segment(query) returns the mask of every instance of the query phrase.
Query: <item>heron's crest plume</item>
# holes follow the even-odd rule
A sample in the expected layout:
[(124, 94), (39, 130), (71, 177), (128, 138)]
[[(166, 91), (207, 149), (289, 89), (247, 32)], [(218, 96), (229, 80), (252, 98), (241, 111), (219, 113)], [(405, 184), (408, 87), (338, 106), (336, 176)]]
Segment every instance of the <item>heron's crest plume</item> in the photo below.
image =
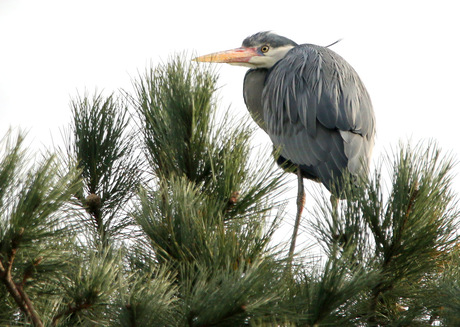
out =
[(335, 45), (336, 44), (342, 41), (344, 39), (341, 38), (332, 43), (324, 47), (328, 48)]
[(259, 32), (253, 35), (248, 37), (243, 41), (242, 46), (247, 47), (255, 47), (263, 44), (267, 44), (274, 48), (286, 46), (297, 46), (297, 43), (287, 38), (274, 33), (270, 31), (262, 31), (264, 32)]

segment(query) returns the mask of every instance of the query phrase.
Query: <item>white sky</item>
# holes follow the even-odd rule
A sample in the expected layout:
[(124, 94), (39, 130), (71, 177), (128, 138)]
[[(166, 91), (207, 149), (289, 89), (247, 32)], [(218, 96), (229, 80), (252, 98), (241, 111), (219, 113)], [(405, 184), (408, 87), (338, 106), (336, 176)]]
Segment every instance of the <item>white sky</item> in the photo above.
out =
[[(377, 139), (373, 157), (378, 158), (383, 151), (410, 137), (415, 142), (425, 139), (435, 138), (444, 150), (450, 151), (460, 159), (459, 124), (460, 31), (459, 4), (455, 1), (398, 1), (394, 0), (380, 1), (269, 1), (189, 1), (83, 0), (77, 1), (55, 0), (0, 0), (0, 138), (4, 135), (9, 126), (19, 126), (29, 131), (29, 141), (38, 147), (51, 145), (51, 135), (60, 140), (60, 129), (70, 122), (69, 100), (79, 92), (105, 90), (107, 94), (120, 88), (130, 89), (132, 77), (150, 65), (166, 61), (171, 53), (184, 52), (202, 54), (238, 47), (246, 36), (264, 30), (272, 30), (297, 42), (327, 45), (343, 37), (343, 40), (332, 48), (352, 64), (364, 82), (372, 98), (377, 119)], [(231, 104), (231, 109), (243, 117), (246, 111), (242, 97), (242, 82), (246, 68), (223, 65), (220, 69), (221, 96), (224, 110)], [(268, 139), (262, 135), (255, 140), (262, 144), (269, 143)], [(455, 182), (456, 191), (460, 191), (460, 175)]]

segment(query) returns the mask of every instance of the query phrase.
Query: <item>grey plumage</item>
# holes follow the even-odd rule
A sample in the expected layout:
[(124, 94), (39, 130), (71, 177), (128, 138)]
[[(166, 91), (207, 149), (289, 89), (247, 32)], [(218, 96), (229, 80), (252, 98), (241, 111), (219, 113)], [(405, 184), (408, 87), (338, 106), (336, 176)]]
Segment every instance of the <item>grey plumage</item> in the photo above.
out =
[(262, 92), (263, 92), (268, 71), (267, 69), (251, 69), (246, 73), (243, 85), (243, 95), (247, 108), (255, 122), (265, 131), (267, 132), (264, 121), (264, 112), (262, 102)]
[(343, 178), (344, 174), (358, 175), (367, 173), (375, 135), (375, 119), (370, 98), (362, 82), (356, 72), (344, 59), (328, 48), (310, 44), (299, 45), (290, 39), (268, 32), (261, 32), (244, 39), (242, 47), (198, 57), (195, 61), (236, 64), (252, 68), (245, 75), (243, 90), (244, 99), (249, 111), (256, 122), (270, 137), (274, 145), (280, 152), (277, 162), (282, 166), (286, 165), (296, 169), (298, 180), (297, 211), (289, 253), (289, 258), (293, 258), (298, 230), (305, 201), (303, 177), (323, 183), (332, 192), (331, 205), (337, 210), (338, 198), (342, 197)]
[[(335, 179), (339, 180), (345, 170), (356, 176), (366, 172), (372, 151), (375, 133), (375, 119), (370, 98), (360, 78), (351, 66), (340, 56), (328, 48), (310, 44), (297, 45), (289, 40), (293, 47), (271, 68), (259, 68), (248, 70), (244, 82), (244, 98), (249, 111), (258, 123), (269, 135), (275, 147), (280, 147), (281, 153), (278, 163), (288, 162), (300, 166), (303, 177), (322, 182), (331, 191)], [(279, 40), (276, 34), (262, 32), (248, 38), (242, 43), (247, 47), (265, 44), (272, 46), (271, 42), (281, 46), (286, 43), (285, 38)]]
[(310, 44), (299, 45), (290, 39), (268, 32), (261, 32), (246, 38), (243, 42), (242, 47), (198, 57), (196, 61), (226, 63), (245, 66), (251, 68), (245, 75), (243, 91), (244, 99), (250, 113), (259, 126), (267, 132), (276, 148), (280, 149), (281, 156), (277, 159), (278, 163), (292, 165), (298, 169), (299, 182), (303, 177), (322, 182), (331, 192), (335, 185), (340, 192), (341, 185), (340, 180), (344, 173), (355, 175), (366, 173), (374, 143), (375, 129), (375, 119), (370, 98), (360, 78), (351, 66), (340, 56), (328, 48)]

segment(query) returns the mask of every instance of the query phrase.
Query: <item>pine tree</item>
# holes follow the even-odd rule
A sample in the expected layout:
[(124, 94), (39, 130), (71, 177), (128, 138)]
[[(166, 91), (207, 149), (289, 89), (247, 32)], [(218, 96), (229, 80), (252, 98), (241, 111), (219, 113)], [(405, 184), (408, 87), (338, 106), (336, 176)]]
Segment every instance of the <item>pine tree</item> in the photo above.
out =
[(71, 102), (72, 122), (65, 137), (66, 150), (38, 156), (23, 148), (23, 133), (10, 131), (0, 143), (0, 326), (349, 326), (455, 326), (460, 324), (460, 251), (457, 232), (459, 212), (451, 186), (453, 159), (443, 155), (436, 144), (402, 145), (394, 153), (383, 159), (370, 178), (347, 183), (343, 200), (337, 208), (332, 208), (327, 193), (321, 193), (304, 231), (317, 239), (323, 254), (319, 261), (311, 252), (302, 252), (292, 264), (284, 245), (273, 237), (286, 215), (284, 208), (285, 173), (275, 165), (269, 151), (254, 155), (251, 147), (252, 127), (243, 119), (239, 120), (219, 108), (215, 97), (217, 74), (176, 56), (167, 63), (148, 70), (133, 81), (133, 91), (105, 96), (101, 93), (76, 97)]

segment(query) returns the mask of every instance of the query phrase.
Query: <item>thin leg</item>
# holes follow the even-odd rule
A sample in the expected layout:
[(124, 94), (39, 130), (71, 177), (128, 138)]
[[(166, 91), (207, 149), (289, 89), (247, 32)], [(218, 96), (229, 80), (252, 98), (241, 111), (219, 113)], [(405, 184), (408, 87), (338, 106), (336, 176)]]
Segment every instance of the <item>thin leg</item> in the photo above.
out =
[(292, 259), (295, 249), (297, 236), (301, 217), (305, 202), (305, 194), (303, 182), (303, 177), (302, 177), (300, 169), (298, 167), (297, 171), (298, 181), (297, 207), (297, 213), (292, 237), (291, 242), (291, 244), (289, 252), (289, 257)]

